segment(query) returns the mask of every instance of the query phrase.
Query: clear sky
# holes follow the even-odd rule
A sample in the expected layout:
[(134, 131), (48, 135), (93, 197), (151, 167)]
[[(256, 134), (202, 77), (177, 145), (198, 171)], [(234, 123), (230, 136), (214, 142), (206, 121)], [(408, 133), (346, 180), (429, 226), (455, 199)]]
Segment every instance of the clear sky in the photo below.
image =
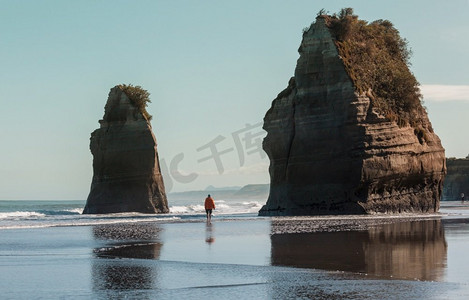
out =
[[(89, 150), (89, 134), (98, 127), (110, 88), (121, 83), (139, 85), (150, 92), (152, 102), (147, 109), (154, 117), (152, 124), (156, 136), (168, 191), (203, 189), (208, 186), (240, 186), (250, 183), (268, 183), (268, 160), (258, 147), (264, 134), (261, 128), (262, 119), (277, 94), (285, 88), (295, 68), (302, 31), (314, 21), (318, 11), (323, 8), (332, 13), (344, 7), (353, 7), (360, 18), (366, 20), (389, 19), (407, 40), (413, 51), (412, 70), (422, 86), (426, 106), (435, 131), (440, 136), (448, 157), (466, 157), (469, 153), (469, 0), (361, 1), (306, 0), (224, 1), (101, 1), (0, 0), (0, 99), (2, 115), (0, 119), (0, 199), (87, 199), (92, 176), (92, 156)], [(210, 145), (221, 152), (218, 163), (211, 156)]]

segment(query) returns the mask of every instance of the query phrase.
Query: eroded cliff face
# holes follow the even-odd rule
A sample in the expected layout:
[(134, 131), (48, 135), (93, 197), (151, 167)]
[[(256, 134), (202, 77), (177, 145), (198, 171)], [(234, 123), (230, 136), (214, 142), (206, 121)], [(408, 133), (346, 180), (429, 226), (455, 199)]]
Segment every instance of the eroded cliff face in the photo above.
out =
[(260, 211), (259, 215), (291, 215), (346, 214), (384, 212), (438, 212), (445, 169), (444, 150), (438, 137), (433, 130), (423, 107), (413, 113), (418, 118), (425, 135), (410, 126), (399, 127), (395, 121), (390, 121), (378, 113), (371, 100), (372, 92), (358, 94), (345, 68), (324, 18), (318, 18), (308, 31), (304, 33), (294, 77), (290, 79), (289, 85), (273, 102), (264, 119), (264, 128), (268, 133), (262, 145), (270, 159), (270, 193), (267, 203)]
[(83, 213), (88, 214), (93, 214), (127, 212), (156, 213), (165, 213), (169, 212), (158, 156), (156, 140), (149, 122), (135, 106), (122, 90), (117, 86), (111, 89), (105, 108), (104, 118), (100, 122), (101, 126), (91, 134), (90, 148), (93, 155), (93, 176), (90, 193)]
[(442, 200), (447, 201), (462, 200), (461, 194), (465, 194), (465, 200), (469, 200), (469, 155), (467, 159), (462, 159), (448, 158), (446, 162), (447, 164), (447, 173), (444, 184)]

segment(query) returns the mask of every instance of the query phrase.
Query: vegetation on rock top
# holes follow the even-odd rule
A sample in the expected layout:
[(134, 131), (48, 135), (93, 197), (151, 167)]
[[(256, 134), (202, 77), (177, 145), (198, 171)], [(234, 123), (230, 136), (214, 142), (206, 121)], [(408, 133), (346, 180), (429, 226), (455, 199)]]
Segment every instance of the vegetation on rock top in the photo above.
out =
[(327, 25), (335, 39), (335, 43), (346, 70), (354, 84), (356, 91), (360, 94), (366, 94), (372, 101), (372, 105), (390, 121), (395, 121), (400, 127), (410, 125), (415, 129), (415, 133), (420, 141), (427, 140), (420, 117), (424, 111), (421, 101), (422, 97), (420, 93), (419, 83), (409, 69), (411, 52), (405, 39), (401, 38), (398, 31), (389, 20), (379, 20), (369, 23), (363, 20), (359, 20), (357, 15), (354, 15), (352, 8), (344, 8), (338, 14), (328, 15), (322, 9), (318, 14), (318, 18), (324, 18)]
[(124, 84), (117, 85), (128, 97), (132, 102), (139, 110), (145, 117), (149, 122), (152, 118), (152, 116), (148, 113), (146, 109), (147, 105), (151, 102), (149, 98), (150, 94), (147, 90), (145, 90), (140, 86), (134, 86), (131, 84), (128, 85)]

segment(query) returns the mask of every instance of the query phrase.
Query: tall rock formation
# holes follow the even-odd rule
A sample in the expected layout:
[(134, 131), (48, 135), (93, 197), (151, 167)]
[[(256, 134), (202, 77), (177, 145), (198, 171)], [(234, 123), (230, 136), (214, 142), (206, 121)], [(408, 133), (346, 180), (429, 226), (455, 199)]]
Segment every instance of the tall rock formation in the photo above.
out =
[(448, 158), (446, 162), (447, 166), (447, 173), (444, 184), (442, 199), (444, 201), (448, 201), (461, 200), (461, 194), (465, 194), (465, 200), (469, 200), (469, 156), (464, 159)]
[[(268, 133), (262, 145), (270, 159), (270, 194), (267, 202), (261, 209), (258, 215), (358, 214), (380, 212), (436, 212), (439, 208), (439, 203), (445, 171), (445, 155), (438, 136), (434, 133), (425, 111), (419, 101), (408, 114), (411, 120), (403, 121), (391, 111), (387, 116), (380, 107), (376, 95), (377, 89), (357, 80), (353, 68), (346, 56), (350, 55), (347, 49), (339, 53), (341, 44), (331, 31), (330, 16), (318, 16), (315, 23), (304, 32), (294, 77), (290, 79), (288, 87), (278, 95), (265, 115), (263, 127)], [(361, 68), (366, 71), (366, 65)]]
[(163, 180), (159, 164), (156, 140), (145, 110), (135, 104), (124, 91), (123, 86), (117, 86), (111, 89), (105, 108), (105, 113), (103, 119), (99, 121), (100, 127), (91, 134), (90, 148), (93, 155), (93, 177), (90, 192), (83, 214), (92, 214), (130, 212), (153, 213), (168, 213), (168, 207)]

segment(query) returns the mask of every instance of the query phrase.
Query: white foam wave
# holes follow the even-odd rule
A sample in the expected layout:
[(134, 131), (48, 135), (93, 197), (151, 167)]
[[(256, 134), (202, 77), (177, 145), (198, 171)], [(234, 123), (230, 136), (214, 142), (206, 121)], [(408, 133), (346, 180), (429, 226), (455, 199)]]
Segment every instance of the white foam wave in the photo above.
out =
[(170, 213), (175, 214), (188, 214), (201, 213), (205, 213), (205, 210), (203, 205), (191, 205), (187, 206), (171, 206), (170, 209)]
[(88, 226), (102, 225), (115, 224), (130, 223), (149, 222), (172, 222), (180, 220), (182, 218), (176, 216), (166, 217), (137, 218), (117, 218), (113, 216), (107, 218), (105, 217), (99, 217), (93, 216), (90, 218), (77, 219), (51, 220), (38, 223), (13, 222), (5, 224), (0, 224), (0, 229), (25, 229), (36, 228), (59, 227)]
[(12, 212), (6, 212), (0, 213), (0, 219), (17, 219), (32, 218), (36, 218), (43, 217), (46, 215), (45, 214), (37, 212), (31, 211), (16, 211)]
[[(124, 223), (149, 222), (185, 222), (200, 221), (200, 219), (205, 217), (205, 208), (201, 203), (191, 204), (186, 202), (179, 205), (170, 206), (170, 214), (157, 215), (153, 214), (129, 213), (101, 214), (83, 215), (83, 208), (78, 206), (39, 205), (32, 209), (19, 205), (19, 209), (13, 209), (7, 212), (4, 211), (0, 212), (0, 229), (38, 228), (64, 226), (90, 226), (103, 224)], [(253, 214), (258, 212), (262, 204), (255, 201), (218, 200), (216, 203), (215, 215), (227, 217), (231, 215)]]
[(221, 210), (230, 210), (228, 209), (233, 208), (229, 205), (223, 204), (218, 204), (217, 206), (216, 204), (216, 209)]
[(73, 213), (79, 214), (82, 214), (83, 212), (83, 208), (76, 208), (74, 209), (67, 209), (63, 211)]
[[(213, 214), (221, 215), (219, 214), (225, 215), (230, 214), (257, 213), (262, 206), (262, 203), (255, 201), (233, 202), (229, 202), (222, 200), (218, 201), (215, 201), (216, 207)], [(177, 215), (200, 214), (205, 214), (205, 210), (203, 205), (197, 205), (177, 206), (170, 206), (170, 213)]]

